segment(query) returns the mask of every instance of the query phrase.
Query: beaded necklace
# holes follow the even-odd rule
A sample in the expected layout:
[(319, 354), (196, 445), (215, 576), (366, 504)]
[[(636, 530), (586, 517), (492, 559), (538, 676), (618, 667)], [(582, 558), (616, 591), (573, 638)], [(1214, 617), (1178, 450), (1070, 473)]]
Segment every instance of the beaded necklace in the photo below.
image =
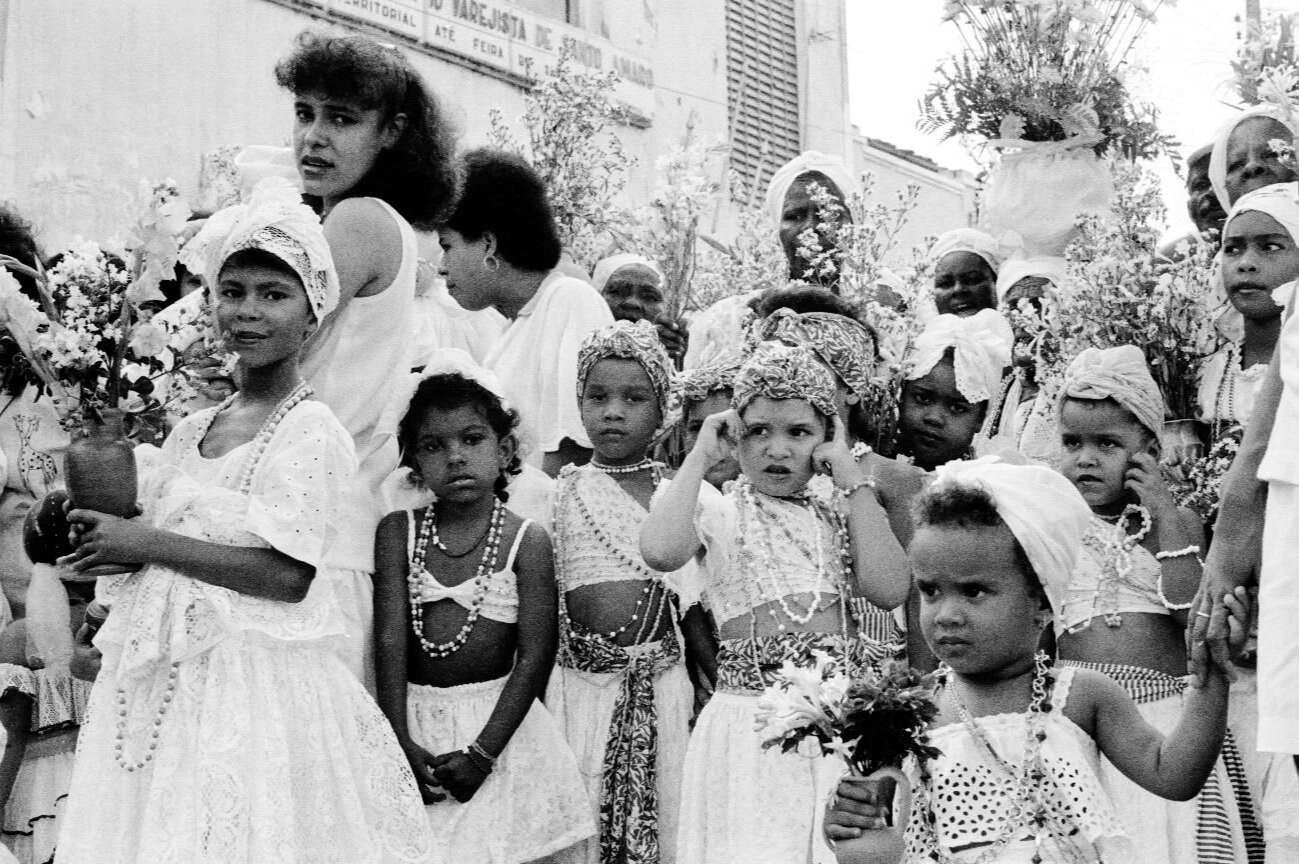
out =
[[(1083, 546), (1092, 551), (1100, 564), (1100, 573), (1092, 600), (1093, 613), (1086, 620), (1068, 629), (1068, 633), (1077, 633), (1087, 628), (1094, 617), (1103, 614), (1108, 627), (1117, 629), (1122, 623), (1122, 616), (1118, 611), (1120, 590), (1124, 585), (1137, 590), (1145, 590), (1146, 586), (1133, 579), (1133, 552), (1153, 528), (1153, 519), (1148, 509), (1141, 505), (1128, 504), (1112, 523), (1108, 517), (1095, 516), (1083, 540)], [(1127, 525), (1130, 517), (1140, 518), (1141, 524), (1135, 534), (1127, 534)]]
[(433, 506), (428, 507), (417, 535), (408, 570), (408, 598), (410, 607), (412, 629), (425, 653), (435, 659), (444, 659), (456, 653), (466, 644), (476, 624), (486, 597), (490, 580), (496, 573), (500, 544), (505, 518), (505, 505), (495, 497), (483, 554), (473, 579), (474, 588), (472, 601), (464, 623), (452, 640), (440, 643), (427, 639), (424, 628), (423, 605), (419, 599), (418, 572), (425, 570), (427, 547), (435, 527), (436, 516)]
[[(1067, 838), (1073, 829), (1055, 814), (1042, 783), (1049, 775), (1042, 757), (1042, 745), (1046, 738), (1045, 724), (1053, 707), (1048, 699), (1055, 681), (1048, 656), (1040, 651), (1035, 654), (1031, 696), (1027, 711), (1022, 760), (1014, 765), (998, 754), (987, 735), (961, 699), (952, 670), (946, 663), (940, 664), (938, 674), (944, 692), (949, 695), (966, 730), (990, 758), (1013, 782), (1013, 789), (1009, 790), (1010, 810), (997, 839), (973, 859), (951, 855), (942, 848), (935, 828), (937, 819), (932, 809), (935, 796), (931, 776), (924, 761), (920, 765), (921, 782), (916, 793), (922, 839), (931, 859), (941, 864), (990, 864), (998, 858), (1008, 845), (1028, 830), (1032, 831), (1036, 848), (1031, 861), (1041, 862), (1044, 842), (1054, 833), (1058, 838)], [(1082, 861), (1081, 855), (1070, 856)]]
[[(781, 634), (787, 630), (786, 623), (770, 603), (775, 599), (787, 620), (804, 627), (822, 610), (822, 595), (825, 590), (836, 590), (840, 614), (840, 634), (846, 642), (848, 638), (848, 620), (853, 614), (849, 604), (843, 571), (851, 567), (851, 556), (847, 546), (847, 531), (831, 511), (831, 521), (839, 544), (836, 572), (827, 573), (821, 526), (822, 515), (813, 499), (806, 495), (796, 498), (812, 518), (815, 537), (813, 547), (809, 550), (804, 538), (799, 538), (782, 515), (771, 510), (764, 493), (756, 492), (747, 478), (741, 478), (736, 486), (737, 514), (736, 562), (751, 577), (745, 581), (750, 607), (750, 640), (757, 641), (757, 608), (765, 605)], [(787, 580), (782, 578), (774, 565), (775, 549), (772, 526), (778, 527), (788, 544), (816, 565), (817, 582), (806, 610), (800, 613), (791, 606), (790, 599), (794, 593)], [(765, 674), (755, 652), (753, 659), (758, 680), (765, 680)], [(759, 536), (765, 541), (761, 550), (754, 545)], [(764, 577), (770, 591), (763, 592)]]
[[(572, 501), (582, 522), (609, 556), (636, 573), (646, 583), (627, 621), (619, 627), (607, 632), (596, 633), (613, 642), (636, 625), (634, 642), (639, 645), (648, 635), (659, 632), (664, 611), (668, 604), (667, 592), (659, 573), (650, 569), (638, 558), (629, 555), (616, 547), (589, 508), (578, 488), (580, 469), (575, 469), (562, 479), (557, 512), (563, 514), (565, 501)], [(573, 623), (568, 614), (565, 596), (567, 592), (562, 571), (566, 559), (567, 539), (566, 521), (561, 517), (556, 520), (557, 560), (560, 564), (559, 583), (559, 613), (566, 633), (572, 631)], [(651, 470), (654, 490), (658, 489), (663, 479), (664, 464), (646, 458), (634, 466), (603, 466), (593, 462), (589, 463), (595, 470), (608, 475), (633, 473), (643, 470)]]
[[(126, 753), (126, 728), (129, 711), (126, 690), (120, 687), (115, 692), (117, 711), (115, 730), (114, 755), (119, 766), (131, 773), (142, 769), (153, 760), (159, 741), (162, 724), (174, 698), (179, 672), (179, 660), (169, 665), (167, 682), (149, 732), (149, 738), (144, 755), (137, 759), (129, 758)], [(279, 424), (292, 409), (312, 395), (313, 389), (304, 381), (300, 381), (273, 409), (251, 441), (248, 456), (236, 488), (240, 495), (249, 495), (257, 467)], [(235, 393), (225, 399), (207, 418), (205, 423), (196, 430), (196, 450), (218, 415), (229, 407), (240, 394)]]

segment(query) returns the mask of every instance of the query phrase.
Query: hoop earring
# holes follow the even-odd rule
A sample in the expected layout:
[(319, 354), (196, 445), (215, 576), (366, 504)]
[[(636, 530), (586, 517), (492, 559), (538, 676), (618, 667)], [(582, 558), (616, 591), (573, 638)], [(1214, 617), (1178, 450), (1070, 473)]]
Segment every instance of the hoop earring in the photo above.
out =
[(500, 262), (494, 253), (489, 253), (483, 257), (483, 266), (490, 272), (497, 272), (500, 267)]

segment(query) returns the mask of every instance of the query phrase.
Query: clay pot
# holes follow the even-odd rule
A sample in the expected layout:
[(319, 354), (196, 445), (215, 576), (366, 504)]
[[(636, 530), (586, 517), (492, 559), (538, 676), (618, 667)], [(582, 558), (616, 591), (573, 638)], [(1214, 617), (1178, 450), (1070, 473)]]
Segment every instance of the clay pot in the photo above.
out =
[(903, 860), (905, 851), (905, 833), (911, 817), (912, 799), (910, 782), (900, 769), (893, 767), (886, 767), (864, 777), (854, 775), (843, 778), (847, 782), (877, 787), (876, 801), (893, 791), (893, 823), (887, 828), (864, 831), (860, 837), (837, 841), (834, 850), (838, 864), (897, 864)]
[(133, 448), (124, 435), (122, 411), (114, 409), (104, 409), (99, 423), (88, 417), (80, 435), (73, 438), (65, 452), (65, 480), (72, 508), (92, 510), (126, 518), (136, 515), (137, 499), (137, 479)]

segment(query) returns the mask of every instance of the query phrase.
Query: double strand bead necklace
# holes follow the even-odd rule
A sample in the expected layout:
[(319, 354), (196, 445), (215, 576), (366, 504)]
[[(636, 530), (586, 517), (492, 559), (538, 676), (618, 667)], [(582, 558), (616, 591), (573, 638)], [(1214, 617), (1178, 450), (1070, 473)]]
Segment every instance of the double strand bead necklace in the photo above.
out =
[(436, 530), (435, 504), (428, 507), (416, 538), (407, 576), (412, 629), (425, 653), (435, 659), (444, 659), (454, 654), (466, 644), (479, 618), (491, 580), (496, 572), (506, 508), (499, 498), (494, 498), (484, 550), (473, 579), (474, 588), (472, 601), (464, 622), (455, 636), (447, 642), (435, 642), (425, 637), (423, 605), (419, 598), (419, 572), (426, 572), (426, 555), (431, 536)]
[[(129, 709), (126, 691), (120, 687), (115, 692), (117, 711), (115, 730), (114, 755), (119, 766), (129, 772), (143, 769), (154, 757), (159, 741), (163, 721), (174, 699), (179, 673), (179, 660), (169, 664), (167, 680), (159, 706), (152, 720), (145, 752), (139, 759), (130, 758), (126, 753), (126, 731)], [(278, 426), (293, 408), (313, 394), (312, 388), (304, 381), (300, 381), (274, 408), (252, 440), (243, 470), (236, 488), (242, 496), (250, 493), (255, 472), (264, 453), (273, 437)], [(229, 407), (240, 394), (236, 393), (228, 397), (210, 414), (205, 425), (196, 430), (195, 448), (203, 439), (218, 415)]]

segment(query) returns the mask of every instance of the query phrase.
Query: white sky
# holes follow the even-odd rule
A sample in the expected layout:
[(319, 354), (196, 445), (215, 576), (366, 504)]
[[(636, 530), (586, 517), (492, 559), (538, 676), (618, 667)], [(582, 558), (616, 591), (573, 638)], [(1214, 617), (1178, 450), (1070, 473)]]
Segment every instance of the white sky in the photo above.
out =
[[(916, 130), (917, 104), (932, 79), (932, 71), (942, 59), (962, 47), (954, 25), (941, 21), (942, 0), (909, 0), (886, 3), (876, 0), (846, 0), (851, 119), (863, 133), (913, 150), (951, 168), (971, 167), (973, 163), (956, 141), (941, 142)], [(1223, 102), (1232, 100), (1230, 60), (1235, 56), (1239, 26), (1233, 19), (1244, 16), (1245, 0), (1178, 0), (1174, 6), (1165, 1), (1156, 21), (1146, 32), (1129, 59), (1147, 70), (1129, 81), (1138, 98), (1154, 103), (1161, 111), (1161, 127), (1182, 141), (1184, 155), (1211, 140), (1215, 130), (1234, 111)], [(1189, 227), (1180, 183), (1166, 161), (1156, 167), (1164, 177), (1171, 229), (1179, 231)], [(1299, 12), (1299, 0), (1264, 0), (1264, 9)]]

